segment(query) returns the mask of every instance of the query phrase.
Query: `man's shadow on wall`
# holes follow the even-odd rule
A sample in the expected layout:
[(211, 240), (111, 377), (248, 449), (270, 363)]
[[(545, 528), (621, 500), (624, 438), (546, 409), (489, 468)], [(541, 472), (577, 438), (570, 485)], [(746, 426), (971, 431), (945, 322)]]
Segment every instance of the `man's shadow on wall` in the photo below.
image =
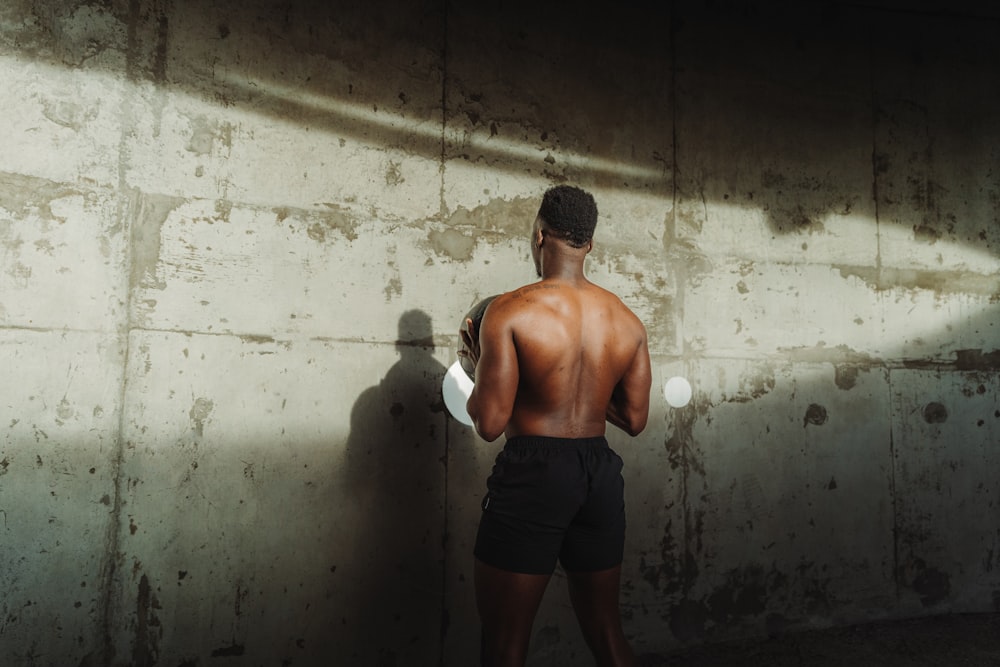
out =
[[(445, 596), (448, 478), (475, 475), (470, 456), (449, 456), (449, 419), (441, 395), (441, 384), (447, 369), (433, 356), (435, 348), (431, 318), (420, 310), (409, 310), (400, 317), (396, 347), (399, 358), (379, 383), (364, 390), (354, 405), (341, 482), (352, 507), (346, 514), (355, 521), (351, 529), (353, 572), (343, 573), (357, 581), (355, 605), (341, 613), (350, 629), (345, 635), (352, 646), (341, 658), (352, 658), (350, 664), (402, 665), (427, 663), (429, 657), (439, 655), (449, 619)], [(471, 430), (450, 446), (471, 447), (473, 438)]]

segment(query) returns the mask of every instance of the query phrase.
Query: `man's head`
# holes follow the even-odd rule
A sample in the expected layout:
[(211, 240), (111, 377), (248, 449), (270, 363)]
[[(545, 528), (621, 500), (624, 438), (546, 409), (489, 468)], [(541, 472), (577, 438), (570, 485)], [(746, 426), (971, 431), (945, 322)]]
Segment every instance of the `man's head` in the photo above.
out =
[(545, 192), (538, 214), (546, 230), (575, 248), (583, 247), (591, 242), (598, 217), (598, 210), (592, 195), (578, 187), (566, 185), (560, 185), (551, 188)]

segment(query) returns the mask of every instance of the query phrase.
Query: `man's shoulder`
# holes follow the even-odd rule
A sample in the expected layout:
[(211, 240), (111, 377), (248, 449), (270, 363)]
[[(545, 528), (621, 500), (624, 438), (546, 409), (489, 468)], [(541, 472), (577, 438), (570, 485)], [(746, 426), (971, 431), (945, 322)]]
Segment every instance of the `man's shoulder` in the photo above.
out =
[(492, 310), (514, 312), (531, 307), (547, 296), (554, 293), (554, 291), (560, 289), (559, 285), (543, 281), (527, 284), (507, 292), (498, 295), (490, 305)]
[(502, 323), (511, 326), (516, 326), (532, 321), (536, 314), (540, 314), (551, 308), (551, 299), (560, 286), (540, 280), (497, 295), (489, 305), (487, 315), (494, 325)]

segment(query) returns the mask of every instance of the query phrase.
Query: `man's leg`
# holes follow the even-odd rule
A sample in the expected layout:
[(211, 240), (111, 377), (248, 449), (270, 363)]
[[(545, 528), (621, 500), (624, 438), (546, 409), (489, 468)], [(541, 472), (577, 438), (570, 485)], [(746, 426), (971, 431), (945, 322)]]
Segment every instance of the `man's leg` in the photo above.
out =
[(539, 575), (516, 573), (496, 568), (476, 559), (474, 574), (477, 603), (482, 629), (480, 661), (484, 667), (521, 667), (525, 662), (534, 619), (551, 575)]
[(619, 606), (620, 579), (621, 565), (610, 569), (593, 572), (566, 572), (570, 597), (586, 641), (601, 667), (631, 667), (634, 663), (634, 655), (622, 629)]

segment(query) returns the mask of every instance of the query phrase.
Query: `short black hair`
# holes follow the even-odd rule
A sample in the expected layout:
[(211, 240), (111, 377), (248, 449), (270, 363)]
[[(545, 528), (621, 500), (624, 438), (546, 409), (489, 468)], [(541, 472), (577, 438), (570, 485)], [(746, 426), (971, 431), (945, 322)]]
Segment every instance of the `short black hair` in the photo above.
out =
[(579, 187), (567, 185), (559, 185), (551, 188), (544, 193), (538, 215), (554, 233), (574, 247), (582, 247), (592, 240), (598, 216), (597, 206), (592, 195)]

